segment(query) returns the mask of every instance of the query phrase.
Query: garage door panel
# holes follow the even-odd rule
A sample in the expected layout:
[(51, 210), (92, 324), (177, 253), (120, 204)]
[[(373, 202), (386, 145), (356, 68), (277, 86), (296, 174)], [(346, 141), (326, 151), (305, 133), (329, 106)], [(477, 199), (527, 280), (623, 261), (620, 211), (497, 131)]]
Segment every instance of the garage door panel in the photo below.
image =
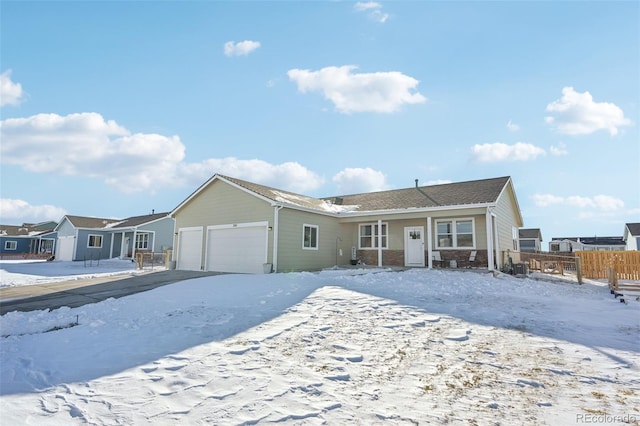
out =
[(202, 252), (202, 243), (203, 231), (200, 227), (199, 229), (183, 229), (179, 230), (178, 247), (177, 269), (184, 270), (201, 270)]
[(211, 271), (245, 273), (262, 273), (267, 254), (267, 226), (246, 226), (209, 229), (207, 239), (207, 270)]

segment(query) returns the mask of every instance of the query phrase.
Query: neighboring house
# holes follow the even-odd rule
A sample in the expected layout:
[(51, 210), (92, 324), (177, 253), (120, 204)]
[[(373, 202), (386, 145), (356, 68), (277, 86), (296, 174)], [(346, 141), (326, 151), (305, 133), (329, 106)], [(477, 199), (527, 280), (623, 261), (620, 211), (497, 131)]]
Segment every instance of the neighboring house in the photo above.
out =
[(540, 228), (532, 228), (530, 229), (519, 229), (519, 243), (520, 251), (525, 252), (537, 252), (541, 251), (542, 236)]
[(20, 226), (8, 225), (0, 225), (0, 256), (6, 257), (15, 256), (40, 256), (47, 257), (51, 255), (54, 251), (55, 242), (56, 236), (53, 230), (56, 226), (56, 222), (41, 222), (43, 223), (33, 224), (25, 223)]
[(476, 251), (475, 265), (492, 269), (503, 266), (506, 251), (517, 249), (519, 228), (523, 223), (511, 177), (506, 177), (430, 186), (414, 187), (403, 189), (317, 199), (217, 174), (208, 180), (174, 209), (170, 214), (175, 220), (174, 260), (178, 269), (251, 273), (315, 270), (357, 261), (380, 266), (432, 267), (436, 251), (447, 262), (455, 261), (461, 267)]
[(571, 237), (553, 238), (549, 243), (549, 252), (566, 253), (578, 251), (621, 251), (625, 250), (625, 243), (622, 237)]
[(58, 238), (56, 252), (56, 260), (93, 260), (115, 258), (127, 259), (134, 257), (137, 251), (163, 251), (172, 247), (174, 226), (173, 220), (167, 212), (163, 213), (132, 217), (122, 220), (86, 217), (68, 215), (63, 217), (56, 229)]
[(623, 239), (625, 243), (625, 250), (631, 250), (635, 251), (640, 250), (640, 223), (626, 223), (624, 231)]

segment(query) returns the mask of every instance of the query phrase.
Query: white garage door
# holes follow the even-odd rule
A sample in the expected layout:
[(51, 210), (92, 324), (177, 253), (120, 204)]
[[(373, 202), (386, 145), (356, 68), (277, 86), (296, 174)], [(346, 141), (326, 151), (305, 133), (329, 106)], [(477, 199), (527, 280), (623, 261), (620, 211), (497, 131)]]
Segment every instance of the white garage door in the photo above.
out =
[(263, 265), (267, 260), (268, 229), (267, 222), (217, 226), (208, 228), (207, 243), (207, 261), (206, 270), (210, 271), (244, 273), (264, 273)]
[(203, 230), (200, 226), (196, 228), (181, 228), (178, 232), (178, 252), (176, 268), (180, 270), (201, 270), (202, 252), (202, 244)]
[(75, 240), (75, 236), (67, 236), (65, 237), (59, 237), (57, 241), (56, 250), (56, 260), (65, 261), (69, 261), (73, 260), (74, 244)]

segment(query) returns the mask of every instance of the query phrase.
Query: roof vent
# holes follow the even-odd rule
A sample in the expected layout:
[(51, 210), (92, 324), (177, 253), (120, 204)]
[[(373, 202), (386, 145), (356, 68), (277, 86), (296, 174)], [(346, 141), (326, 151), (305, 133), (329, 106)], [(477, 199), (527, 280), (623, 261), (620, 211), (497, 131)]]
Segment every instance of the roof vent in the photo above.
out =
[(418, 184), (419, 180), (417, 179), (415, 179), (415, 184), (416, 188), (418, 188)]

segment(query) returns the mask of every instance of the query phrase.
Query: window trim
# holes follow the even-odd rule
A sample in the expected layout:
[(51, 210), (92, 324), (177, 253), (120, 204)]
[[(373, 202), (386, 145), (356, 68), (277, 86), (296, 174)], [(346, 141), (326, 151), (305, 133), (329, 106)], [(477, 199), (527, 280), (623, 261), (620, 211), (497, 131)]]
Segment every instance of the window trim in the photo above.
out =
[(7, 240), (6, 242), (5, 240), (4, 250), (14, 251), (17, 250), (17, 240)]
[[(389, 226), (388, 222), (382, 222), (381, 224), (384, 230), (382, 237), (382, 239), (385, 244), (380, 247), (374, 245), (374, 243), (378, 237), (378, 233), (376, 231), (376, 227), (378, 226), (378, 222), (369, 222), (365, 223), (358, 223), (358, 249), (363, 250), (378, 250), (378, 248), (382, 248), (384, 250), (388, 249), (389, 243)], [(362, 246), (362, 236), (363, 238), (362, 229), (365, 226), (372, 226), (372, 234), (369, 236), (365, 236), (371, 238), (371, 246)]]
[[(89, 234), (87, 240), (87, 248), (102, 248), (103, 246), (103, 244), (104, 236), (100, 234)], [(100, 239), (100, 245), (91, 245), (91, 237), (99, 237)]]
[[(435, 245), (437, 250), (471, 250), (476, 249), (476, 242), (475, 219), (474, 217), (460, 217), (462, 218), (441, 219), (435, 220)], [(469, 246), (459, 246), (458, 243), (457, 222), (466, 222), (471, 221), (471, 232), (472, 244)], [(438, 227), (439, 223), (451, 223), (452, 234), (451, 232), (452, 240), (452, 246), (440, 246), (440, 241)], [(468, 235), (466, 232), (461, 235)]]
[[(318, 225), (308, 224), (303, 224), (302, 235), (302, 249), (305, 250), (316, 250), (316, 252), (319, 248), (319, 227)], [(305, 246), (305, 240), (306, 232), (307, 228), (311, 229), (315, 229), (315, 245), (312, 245), (313, 241), (310, 240), (310, 246)], [(313, 236), (313, 234), (310, 235)]]
[[(149, 232), (139, 232), (141, 233), (136, 233), (134, 244), (136, 250), (149, 250), (150, 234)], [(145, 237), (143, 242), (144, 242), (145, 247), (143, 247), (139, 246), (139, 240), (137, 239), (144, 237)]]

